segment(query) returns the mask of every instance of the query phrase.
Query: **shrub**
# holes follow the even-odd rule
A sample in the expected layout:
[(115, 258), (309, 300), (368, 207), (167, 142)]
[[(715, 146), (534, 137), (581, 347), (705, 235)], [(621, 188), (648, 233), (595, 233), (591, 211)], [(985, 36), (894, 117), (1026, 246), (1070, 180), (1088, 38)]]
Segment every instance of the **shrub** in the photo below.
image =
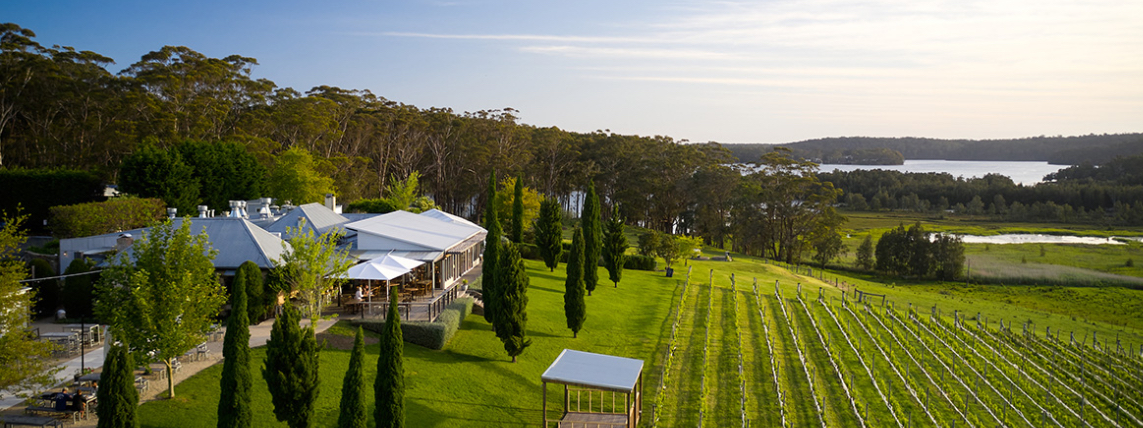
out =
[[(438, 350), (446, 346), (459, 328), (464, 319), (471, 313), (474, 300), (468, 297), (457, 299), (446, 307), (434, 322), (412, 321), (401, 323), (401, 329), (404, 341), (431, 349)], [(386, 321), (378, 319), (368, 319), (364, 320), (352, 320), (351, 322), (367, 330), (379, 333), (384, 331)]]
[(525, 259), (534, 260), (542, 260), (542, 256), (540, 250), (538, 246), (534, 244), (525, 242), (518, 245), (521, 253), (521, 257)]
[(651, 256), (637, 255), (632, 255), (628, 254), (625, 259), (624, 264), (624, 269), (651, 271), (655, 271), (657, 263), (655, 258)]

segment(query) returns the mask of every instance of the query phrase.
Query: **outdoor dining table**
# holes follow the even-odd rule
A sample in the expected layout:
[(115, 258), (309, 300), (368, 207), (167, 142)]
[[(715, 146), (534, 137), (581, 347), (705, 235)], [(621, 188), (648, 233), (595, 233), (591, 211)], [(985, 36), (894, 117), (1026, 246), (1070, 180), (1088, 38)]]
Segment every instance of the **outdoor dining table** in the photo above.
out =
[(61, 427), (63, 422), (53, 417), (39, 416), (7, 415), (0, 415), (0, 425), (4, 428), (21, 426), (44, 427)]
[(48, 338), (49, 340), (68, 339), (74, 338), (78, 336), (77, 333), (71, 332), (45, 332), (38, 335), (42, 338)]

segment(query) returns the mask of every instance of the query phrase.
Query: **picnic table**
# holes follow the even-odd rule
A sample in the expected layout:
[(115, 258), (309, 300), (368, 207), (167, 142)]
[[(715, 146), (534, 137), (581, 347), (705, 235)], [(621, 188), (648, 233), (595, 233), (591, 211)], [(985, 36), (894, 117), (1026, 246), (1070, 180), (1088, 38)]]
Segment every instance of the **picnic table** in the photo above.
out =
[(54, 427), (61, 427), (63, 422), (55, 418), (43, 416), (9, 415), (0, 415), (0, 423), (4, 428), (20, 426), (45, 427), (51, 426)]

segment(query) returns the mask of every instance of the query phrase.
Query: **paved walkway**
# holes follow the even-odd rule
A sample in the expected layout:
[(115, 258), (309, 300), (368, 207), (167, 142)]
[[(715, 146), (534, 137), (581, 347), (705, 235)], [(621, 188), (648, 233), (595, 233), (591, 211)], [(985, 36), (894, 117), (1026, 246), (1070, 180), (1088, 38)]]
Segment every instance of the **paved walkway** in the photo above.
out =
[[(184, 364), (184, 367), (176, 377), (176, 381), (180, 381), (215, 363), (221, 359), (223, 343), (221, 340), (214, 342), (207, 342), (207, 348), (214, 359), (207, 360), (208, 364)], [(57, 384), (52, 388), (58, 388), (70, 382), (75, 374), (79, 372), (82, 358), (77, 357), (56, 365), (62, 369), (56, 374)], [(250, 326), (250, 336), (249, 347), (263, 346), (268, 342), (274, 319), (269, 319), (257, 325)], [(102, 367), (105, 354), (104, 347), (100, 346), (87, 351), (82, 360), (84, 367), (98, 369)], [(0, 403), (0, 412), (21, 404), (24, 400), (6, 393)], [(32, 326), (41, 328), (40, 332), (57, 331), (62, 331), (62, 326), (49, 322), (37, 322)], [(337, 322), (337, 318), (329, 320), (319, 320), (316, 329), (317, 333), (324, 331)], [(148, 392), (165, 391), (166, 385), (165, 381), (160, 381), (158, 386), (151, 386)], [(307, 318), (300, 323), (303, 327), (308, 326), (310, 322)], [(20, 391), (20, 395), (29, 395), (35, 391), (26, 391)], [(145, 392), (143, 396), (151, 396), (155, 395)]]

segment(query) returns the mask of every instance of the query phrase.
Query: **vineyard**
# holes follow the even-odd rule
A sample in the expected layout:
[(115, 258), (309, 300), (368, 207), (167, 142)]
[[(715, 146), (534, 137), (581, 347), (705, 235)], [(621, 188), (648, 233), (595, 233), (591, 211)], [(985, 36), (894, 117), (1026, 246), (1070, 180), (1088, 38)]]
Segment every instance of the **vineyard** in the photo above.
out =
[(1076, 337), (1047, 327), (1034, 333), (1031, 326), (989, 322), (978, 314), (943, 314), (936, 308), (896, 307), (882, 297), (871, 299), (833, 289), (802, 290), (801, 285), (759, 282), (711, 272), (702, 279), (688, 272), (678, 288), (679, 298), (670, 315), (671, 332), (652, 406), (651, 426), (674, 427), (786, 426), (925, 427), (1143, 427), (1143, 357), (1114, 338)]

